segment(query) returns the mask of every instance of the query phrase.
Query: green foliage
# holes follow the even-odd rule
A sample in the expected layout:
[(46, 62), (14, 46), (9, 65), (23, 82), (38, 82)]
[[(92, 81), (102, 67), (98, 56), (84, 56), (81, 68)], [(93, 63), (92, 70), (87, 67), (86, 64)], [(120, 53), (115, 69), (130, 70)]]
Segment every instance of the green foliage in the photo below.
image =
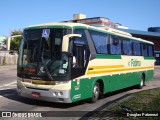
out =
[(160, 88), (156, 88), (154, 89), (148, 90), (139, 92), (134, 94), (130, 97), (128, 99), (116, 104), (108, 109), (110, 110), (108, 111), (112, 111), (112, 113), (117, 112), (117, 113), (121, 113), (122, 114), (123, 112), (124, 117), (115, 116), (118, 117), (115, 119), (120, 120), (159, 120), (159, 117), (148, 117), (144, 116), (138, 117), (127, 117), (126, 114), (130, 112), (125, 112), (124, 114), (124, 110), (122, 108), (123, 105), (124, 107), (129, 109), (132, 110), (131, 114), (133, 114), (140, 113), (138, 114), (142, 115), (142, 113), (151, 113), (155, 114), (159, 112), (160, 110)]
[(20, 30), (15, 30), (11, 31), (11, 35), (10, 33), (11, 36), (18, 35), (22, 35), (22, 31)]
[[(16, 38), (12, 38), (10, 45), (10, 49), (13, 50), (19, 51), (18, 50), (19, 47), (20, 41), (22, 37), (14, 37)], [(22, 35), (22, 31), (20, 30), (15, 30), (13, 31), (12, 31), (10, 36), (18, 35)]]
[(7, 43), (7, 39), (5, 39), (3, 41), (5, 45)]

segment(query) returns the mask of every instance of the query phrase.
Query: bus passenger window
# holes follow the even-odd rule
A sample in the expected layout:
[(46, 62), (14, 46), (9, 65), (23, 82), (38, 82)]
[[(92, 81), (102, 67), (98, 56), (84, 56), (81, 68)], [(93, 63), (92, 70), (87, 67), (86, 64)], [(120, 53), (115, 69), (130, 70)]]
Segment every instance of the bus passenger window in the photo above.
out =
[(115, 54), (120, 55), (121, 53), (121, 41), (119, 37), (117, 36), (111, 36), (110, 43), (110, 48), (111, 54)]
[(90, 30), (90, 33), (94, 43), (97, 53), (102, 54), (108, 54), (108, 48), (107, 50), (108, 40), (108, 34), (107, 33), (103, 33), (95, 31)]
[(147, 44), (140, 44), (142, 45), (141, 49), (142, 47), (142, 56), (148, 56), (147, 51)]
[(149, 57), (153, 56), (153, 46), (148, 46), (148, 56), (151, 56)]
[(141, 44), (137, 42), (133, 42), (133, 54), (136, 56), (140, 56), (141, 54), (140, 45)]
[(131, 42), (130, 40), (125, 40), (124, 38), (123, 43), (123, 54), (126, 55), (132, 55)]

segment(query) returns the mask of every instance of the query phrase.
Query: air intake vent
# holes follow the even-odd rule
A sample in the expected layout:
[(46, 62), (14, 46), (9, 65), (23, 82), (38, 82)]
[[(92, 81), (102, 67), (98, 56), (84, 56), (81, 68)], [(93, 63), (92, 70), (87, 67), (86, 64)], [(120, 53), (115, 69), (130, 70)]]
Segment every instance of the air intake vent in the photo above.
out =
[(37, 88), (27, 87), (25, 87), (29, 89), (40, 90), (48, 91), (49, 89)]

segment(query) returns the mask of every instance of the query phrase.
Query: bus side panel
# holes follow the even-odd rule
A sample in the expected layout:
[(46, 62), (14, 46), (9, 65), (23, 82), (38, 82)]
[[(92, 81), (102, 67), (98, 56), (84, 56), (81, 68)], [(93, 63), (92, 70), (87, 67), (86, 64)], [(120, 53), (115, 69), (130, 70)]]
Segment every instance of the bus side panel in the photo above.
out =
[(72, 80), (71, 85), (71, 94), (70, 98), (71, 96), (71, 101), (74, 102), (81, 100), (83, 100), (91, 97), (92, 93), (92, 87), (93, 79), (85, 78), (84, 79), (80, 79)]
[[(102, 79), (104, 85), (103, 88), (104, 86), (103, 91), (104, 94), (110, 92), (110, 86), (111, 88), (110, 83), (110, 81), (109, 76), (103, 76), (102, 78), (101, 76), (101, 81)], [(101, 85), (100, 87), (102, 87)], [(97, 79), (98, 79), (98, 78), (97, 77)]]
[(145, 81), (148, 81), (153, 79), (154, 74), (154, 70), (149, 70), (145, 72), (146, 78), (145, 76)]
[[(116, 74), (111, 76), (107, 76), (106, 79), (109, 79), (110, 83), (109, 84), (110, 88), (109, 86), (110, 90), (109, 90), (110, 92), (125, 88), (135, 85), (140, 83), (140, 76), (141, 72), (135, 72), (133, 73), (129, 73), (123, 74), (125, 73), (121, 74)], [(107, 88), (105, 88), (105, 93), (109, 92), (108, 91)], [(106, 85), (105, 85), (106, 87), (108, 86)]]
[[(116, 74), (98, 77), (91, 78), (87, 78), (72, 80), (71, 85), (71, 98), (72, 102), (74, 102), (82, 100), (89, 98), (91, 98), (92, 94), (92, 90), (94, 85), (96, 81), (101, 80), (103, 81), (104, 85), (104, 89), (103, 93), (106, 93), (111, 92), (125, 88), (136, 85), (140, 83), (142, 73), (145, 73), (146, 77), (146, 81), (150, 80), (154, 77), (153, 76), (154, 71), (152, 70), (147, 70), (149, 71), (144, 71), (134, 72), (126, 73)], [(101, 85), (100, 87), (102, 87)]]

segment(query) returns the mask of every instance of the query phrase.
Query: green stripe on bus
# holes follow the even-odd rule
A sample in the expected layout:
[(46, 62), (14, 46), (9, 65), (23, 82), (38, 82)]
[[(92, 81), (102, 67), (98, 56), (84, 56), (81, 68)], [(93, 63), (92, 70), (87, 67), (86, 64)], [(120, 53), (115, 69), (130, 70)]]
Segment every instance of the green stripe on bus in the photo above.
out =
[(155, 60), (155, 58), (153, 57), (144, 57), (144, 60)]
[(98, 54), (97, 53), (96, 58), (103, 59), (121, 59), (121, 55), (108, 55), (102, 54)]
[(80, 28), (84, 29), (87, 29), (87, 27), (85, 26), (75, 26), (72, 28), (78, 29), (82, 29)]

